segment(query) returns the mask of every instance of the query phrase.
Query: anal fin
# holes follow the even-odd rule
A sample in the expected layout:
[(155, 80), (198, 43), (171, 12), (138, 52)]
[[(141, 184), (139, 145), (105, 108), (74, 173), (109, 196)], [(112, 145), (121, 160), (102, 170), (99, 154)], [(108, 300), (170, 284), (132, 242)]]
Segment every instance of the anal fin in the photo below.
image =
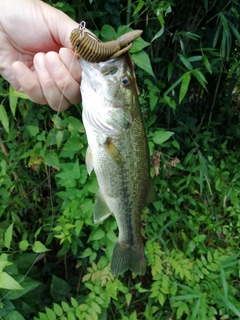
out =
[(96, 196), (96, 200), (94, 209), (94, 213), (93, 217), (94, 223), (97, 223), (102, 221), (106, 219), (112, 213), (107, 204), (101, 192), (101, 190), (99, 190)]

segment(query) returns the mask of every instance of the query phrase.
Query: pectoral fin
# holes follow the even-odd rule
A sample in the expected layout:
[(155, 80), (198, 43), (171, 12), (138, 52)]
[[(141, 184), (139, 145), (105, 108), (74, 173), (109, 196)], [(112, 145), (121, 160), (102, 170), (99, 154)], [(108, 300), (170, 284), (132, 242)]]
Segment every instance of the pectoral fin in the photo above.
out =
[(146, 205), (158, 200), (158, 197), (156, 192), (152, 181), (150, 179), (149, 188), (148, 186), (148, 191), (146, 201), (145, 203)]
[(114, 144), (112, 142), (111, 138), (107, 138), (106, 143), (105, 141), (104, 148), (105, 150), (117, 164), (122, 165), (123, 163), (122, 155), (121, 154)]
[(88, 146), (86, 154), (86, 165), (89, 176), (90, 174), (93, 169), (93, 160), (91, 148)]
[(99, 190), (96, 197), (96, 201), (94, 209), (94, 213), (93, 220), (94, 218), (94, 223), (97, 223), (104, 220), (112, 213), (107, 205), (103, 196), (101, 192), (101, 190)]

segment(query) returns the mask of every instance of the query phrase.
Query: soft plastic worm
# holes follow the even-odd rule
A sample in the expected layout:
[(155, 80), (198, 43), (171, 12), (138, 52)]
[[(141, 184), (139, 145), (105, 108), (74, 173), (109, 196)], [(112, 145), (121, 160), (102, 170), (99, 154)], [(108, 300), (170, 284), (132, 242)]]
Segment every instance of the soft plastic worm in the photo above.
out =
[(121, 36), (116, 40), (111, 41), (107, 42), (102, 42), (96, 37), (88, 32), (85, 28), (85, 23), (83, 26), (81, 22), (80, 27), (73, 30), (70, 37), (70, 40), (74, 50), (78, 56), (87, 61), (95, 63), (106, 61), (110, 58), (115, 58), (119, 56), (130, 49), (134, 40), (142, 34), (142, 30), (137, 30), (131, 31)]

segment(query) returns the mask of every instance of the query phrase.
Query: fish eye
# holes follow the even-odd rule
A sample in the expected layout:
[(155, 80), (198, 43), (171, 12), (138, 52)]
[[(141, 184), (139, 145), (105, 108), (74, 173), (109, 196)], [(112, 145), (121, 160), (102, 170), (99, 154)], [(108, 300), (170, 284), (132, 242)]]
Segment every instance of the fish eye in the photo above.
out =
[(127, 87), (131, 85), (131, 79), (128, 77), (130, 76), (124, 75), (121, 80), (121, 81), (123, 85), (123, 86)]

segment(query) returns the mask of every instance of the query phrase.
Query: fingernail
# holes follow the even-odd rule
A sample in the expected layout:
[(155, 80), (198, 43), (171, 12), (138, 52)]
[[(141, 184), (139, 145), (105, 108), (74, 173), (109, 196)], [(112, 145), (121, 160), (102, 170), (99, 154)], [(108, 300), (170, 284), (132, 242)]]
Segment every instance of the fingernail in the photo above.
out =
[(77, 62), (77, 60), (78, 60), (76, 55), (75, 55), (73, 51), (67, 48), (61, 48), (59, 52), (60, 57), (63, 61), (66, 66), (69, 67), (73, 65), (73, 64)]
[(13, 71), (17, 77), (21, 77), (20, 78), (25, 76), (27, 71), (25, 65), (24, 65), (20, 62), (15, 62), (14, 64), (13, 62), (12, 69)]
[(34, 58), (34, 63), (37, 68), (41, 71), (43, 71), (47, 70), (45, 62), (45, 54), (43, 53), (37, 53)]
[(48, 52), (46, 55), (46, 59), (48, 68), (52, 71), (56, 71), (61, 68), (62, 64), (62, 63), (59, 58), (59, 55), (55, 52)]

